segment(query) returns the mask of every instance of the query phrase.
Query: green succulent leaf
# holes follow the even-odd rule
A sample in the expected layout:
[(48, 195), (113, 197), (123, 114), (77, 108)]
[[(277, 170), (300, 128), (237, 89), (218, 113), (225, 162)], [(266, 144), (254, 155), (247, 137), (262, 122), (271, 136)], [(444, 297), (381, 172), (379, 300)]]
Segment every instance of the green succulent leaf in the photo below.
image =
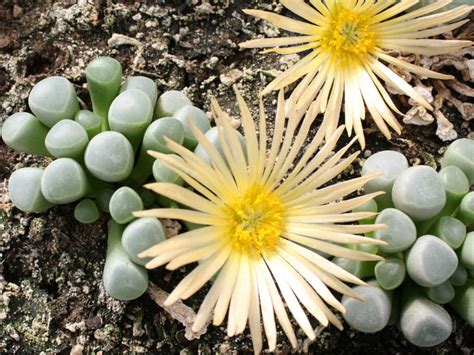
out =
[(53, 76), (44, 79), (37, 83), (32, 89), (28, 98), (28, 103), (30, 108), (33, 113), (42, 123), (48, 127), (52, 127), (58, 122), (65, 119), (73, 119), (77, 111), (79, 111), (79, 106), (74, 86), (65, 78), (57, 76)]
[(8, 146), (20, 152), (31, 154), (46, 156), (50, 156), (51, 154), (46, 147), (45, 143), (45, 139), (48, 133), (48, 128), (39, 121), (36, 117), (29, 113), (25, 112), (19, 112), (10, 116), (4, 123), (1, 132), (2, 139)]
[(107, 254), (103, 272), (103, 282), (106, 292), (112, 297), (116, 299), (125, 301), (135, 299), (141, 296), (146, 290), (148, 286), (148, 272), (143, 266), (135, 264), (129, 257), (127, 252), (123, 248), (121, 240), (124, 227), (112, 220), (109, 220), (108, 226)]
[(17, 208), (25, 212), (43, 212), (55, 205), (48, 201), (43, 195), (41, 191), (41, 180), (45, 170), (41, 168), (25, 167), (17, 170), (12, 173), (9, 180), (8, 190), (10, 199)]
[(86, 149), (84, 158), (86, 167), (92, 175), (106, 182), (117, 182), (126, 179), (130, 174), (133, 168), (134, 160), (134, 154), (132, 146), (125, 136), (118, 132), (109, 131), (100, 133), (91, 139)]

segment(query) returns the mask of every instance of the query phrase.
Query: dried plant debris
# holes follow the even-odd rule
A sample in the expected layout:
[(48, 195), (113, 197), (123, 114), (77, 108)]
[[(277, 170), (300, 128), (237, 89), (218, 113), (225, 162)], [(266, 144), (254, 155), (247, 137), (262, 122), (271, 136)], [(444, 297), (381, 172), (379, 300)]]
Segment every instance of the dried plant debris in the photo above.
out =
[[(446, 106), (451, 106), (461, 115), (462, 119), (468, 121), (474, 118), (474, 104), (471, 100), (474, 96), (474, 89), (471, 85), (474, 81), (474, 50), (472, 46), (463, 49), (456, 53), (434, 56), (403, 55), (399, 53), (397, 57), (409, 63), (419, 65), (427, 69), (447, 73), (451, 73), (455, 70), (457, 77), (451, 80), (443, 81), (435, 79), (416, 80), (415, 90), (425, 98), (433, 106), (434, 110), (430, 112), (411, 99), (407, 101), (411, 107), (406, 113), (403, 119), (403, 123), (422, 126), (428, 125), (436, 121), (437, 127), (436, 134), (442, 141), (449, 141), (457, 138), (457, 134), (445, 113)], [(474, 38), (474, 24), (470, 22), (456, 34), (448, 33), (444, 37), (448, 39), (465, 40)], [(409, 83), (415, 79), (410, 73), (402, 68), (391, 66), (389, 67)], [(393, 95), (403, 95), (399, 90), (389, 85), (387, 90)]]
[[(196, 317), (196, 314), (193, 309), (186, 305), (182, 301), (178, 301), (172, 305), (168, 306), (164, 305), (166, 299), (168, 298), (169, 294), (151, 282), (149, 283), (148, 293), (152, 299), (170, 315), (174, 319), (178, 321), (185, 326), (185, 336), (187, 340), (199, 339), (201, 335), (207, 333), (207, 326), (206, 326), (197, 332), (192, 331), (192, 326)], [(211, 322), (209, 320), (208, 324)]]

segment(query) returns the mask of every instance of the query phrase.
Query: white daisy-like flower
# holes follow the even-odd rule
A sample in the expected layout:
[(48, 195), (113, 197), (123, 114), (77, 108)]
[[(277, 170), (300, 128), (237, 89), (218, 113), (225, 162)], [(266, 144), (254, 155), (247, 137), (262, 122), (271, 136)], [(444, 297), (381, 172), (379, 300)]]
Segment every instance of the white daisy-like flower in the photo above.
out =
[(245, 143), (242, 147), (228, 116), (213, 100), (213, 110), (216, 122), (221, 130), (220, 141), (222, 153), (190, 122), (195, 136), (212, 160), (210, 164), (191, 151), (168, 139), (167, 146), (179, 156), (149, 152), (184, 179), (194, 190), (167, 183), (151, 183), (146, 187), (185, 206), (181, 208), (160, 208), (134, 213), (138, 217), (150, 216), (175, 219), (203, 225), (204, 227), (188, 231), (154, 246), (142, 253), (139, 257), (154, 257), (145, 267), (154, 268), (165, 265), (170, 271), (197, 261), (199, 265), (183, 279), (171, 293), (165, 304), (169, 305), (180, 299), (187, 299), (216, 276), (197, 314), (193, 327), (194, 332), (201, 330), (212, 316), (214, 325), (220, 325), (227, 315), (227, 334), (231, 336), (241, 333), (249, 325), (255, 352), (262, 350), (262, 320), (270, 351), (276, 348), (276, 318), (293, 346), (297, 345), (296, 336), (285, 308), (285, 303), (298, 324), (309, 338), (314, 339), (315, 334), (306, 312), (312, 315), (323, 325), (333, 324), (339, 328), (343, 327), (331, 308), (342, 312), (346, 311), (329, 289), (354, 297), (359, 298), (344, 282), (364, 284), (361, 280), (320, 255), (318, 251), (353, 260), (381, 260), (380, 256), (352, 249), (346, 246), (354, 243), (385, 244), (380, 241), (359, 235), (383, 227), (379, 225), (346, 224), (374, 215), (367, 212), (350, 212), (371, 199), (379, 193), (342, 200), (343, 197), (354, 192), (375, 176), (366, 176), (327, 186), (326, 184), (350, 166), (358, 156), (358, 152), (342, 158), (355, 140), (333, 155), (333, 150), (344, 128), (340, 127), (323, 143), (325, 132), (321, 129), (304, 149), (303, 145), (318, 111), (317, 104), (312, 104), (305, 116), (291, 108), (289, 118), (285, 118), (285, 101), (282, 90), (278, 98), (278, 105), (271, 147), (267, 155), (266, 119), (261, 101), (258, 130), (242, 97), (237, 92), (237, 100), (242, 116)]
[(453, 1), (440, 0), (432, 4), (410, 11), (419, 0), (310, 0), (309, 4), (302, 0), (280, 0), (282, 5), (306, 21), (300, 21), (265, 11), (246, 9), (245, 13), (268, 21), (277, 27), (302, 35), (289, 37), (255, 39), (239, 44), (244, 48), (273, 47), (263, 52), (274, 52), (282, 54), (290, 54), (310, 51), (302, 59), (271, 82), (265, 89), (263, 94), (283, 88), (302, 78), (292, 94), (298, 109), (306, 110), (314, 100), (319, 100), (320, 109), (328, 123), (327, 138), (337, 129), (341, 109), (344, 105), (346, 130), (350, 136), (353, 130), (363, 148), (365, 144), (362, 122), (365, 118), (367, 108), (380, 131), (390, 140), (391, 134), (389, 126), (399, 134), (402, 128), (393, 112), (402, 115), (393, 102), (380, 80), (394, 86), (427, 109), (432, 109), (429, 103), (395, 72), (388, 65), (392, 65), (426, 78), (453, 79), (451, 75), (441, 74), (413, 64), (408, 63), (391, 55), (390, 51), (428, 55), (453, 53), (473, 43), (469, 41), (430, 39), (426, 38), (454, 30), (469, 20), (460, 20), (467, 16), (473, 7), (465, 5), (443, 12), (435, 12)]

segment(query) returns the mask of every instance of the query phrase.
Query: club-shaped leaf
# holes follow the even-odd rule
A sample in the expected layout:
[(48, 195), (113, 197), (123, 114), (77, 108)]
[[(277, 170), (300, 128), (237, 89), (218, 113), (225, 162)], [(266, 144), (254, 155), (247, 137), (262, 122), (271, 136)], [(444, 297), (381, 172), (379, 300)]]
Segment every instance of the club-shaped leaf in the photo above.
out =
[(385, 195), (380, 195), (375, 198), (379, 206), (380, 210), (388, 207), (392, 207), (392, 188), (396, 178), (408, 168), (408, 162), (404, 155), (398, 152), (388, 150), (375, 153), (366, 160), (361, 171), (361, 175), (364, 176), (370, 173), (381, 173), (383, 175), (372, 180), (366, 183), (364, 186), (366, 193), (370, 193), (380, 191), (384, 191)]
[(12, 173), (9, 180), (8, 190), (10, 199), (17, 208), (25, 212), (43, 212), (55, 205), (54, 204), (45, 199), (41, 191), (41, 180), (45, 169), (39, 168), (27, 167), (16, 170)]
[(119, 225), (111, 219), (108, 223), (108, 230), (107, 253), (103, 273), (103, 282), (106, 292), (112, 297), (119, 300), (132, 300), (141, 296), (146, 290), (148, 286), (148, 272), (144, 267), (133, 262), (129, 258), (127, 253), (123, 248), (121, 240), (124, 226)]
[(471, 191), (463, 197), (459, 206), (459, 208), (456, 214), (456, 218), (463, 222), (466, 226), (469, 226), (474, 225), (474, 191)]
[(444, 209), (449, 216), (458, 206), (463, 197), (469, 192), (469, 182), (466, 176), (461, 169), (453, 165), (450, 165), (445, 167), (440, 170), (439, 175), (442, 181), (445, 188), (447, 199), (446, 205)]
[(357, 300), (351, 297), (344, 295), (342, 298), (342, 305), (347, 309), (343, 316), (345, 320), (350, 326), (359, 331), (367, 333), (374, 333), (383, 329), (388, 323), (391, 311), (391, 293), (386, 291), (379, 287), (376, 283), (372, 282), (365, 286), (357, 286), (353, 287), (353, 291), (363, 298), (364, 301)]
[(74, 159), (82, 162), (85, 149), (89, 141), (88, 135), (85, 129), (78, 122), (71, 120), (62, 120), (55, 124), (50, 130), (46, 137), (45, 142), (47, 149), (54, 157), (59, 158), (66, 157)]
[(466, 283), (462, 286), (455, 289), (456, 292), (454, 300), (449, 305), (472, 327), (474, 327), (474, 279), (468, 279)]
[(79, 106), (74, 86), (65, 78), (57, 76), (51, 76), (40, 81), (32, 89), (28, 98), (28, 103), (30, 108), (33, 113), (42, 123), (48, 127), (52, 127), (58, 122), (64, 119), (73, 119), (77, 111), (79, 111)]
[(108, 118), (109, 126), (111, 130), (122, 133), (127, 138), (134, 148), (136, 150), (142, 139), (144, 132), (152, 121), (153, 113), (153, 108), (147, 95), (141, 91), (136, 89), (131, 89), (123, 92), (114, 99), (109, 109)]
[(144, 265), (153, 258), (139, 258), (137, 255), (143, 251), (165, 240), (166, 238), (164, 229), (160, 221), (156, 218), (148, 217), (140, 218), (127, 225), (123, 233), (122, 242), (123, 247), (128, 254), (131, 260), (140, 265)]
[(85, 129), (90, 139), (96, 135), (101, 132), (102, 120), (101, 118), (92, 112), (87, 110), (81, 110), (76, 113), (74, 120), (78, 123)]
[(189, 120), (193, 122), (196, 127), (202, 132), (205, 133), (211, 129), (209, 118), (207, 116), (203, 111), (196, 107), (189, 105), (190, 106), (185, 106), (176, 111), (173, 115), (173, 117), (179, 120), (182, 124), (184, 128), (184, 140), (183, 145), (191, 150), (195, 149), (198, 143), (191, 129), (189, 122)]
[(99, 219), (101, 215), (101, 211), (99, 209), (97, 205), (93, 200), (89, 199), (82, 199), (76, 206), (74, 210), (74, 217), (80, 222), (86, 224), (94, 223)]
[(148, 150), (152, 150), (164, 153), (172, 153), (172, 150), (166, 147), (166, 142), (165, 137), (179, 144), (182, 144), (184, 139), (184, 128), (180, 121), (174, 118), (169, 117), (165, 117), (152, 122), (148, 127), (144, 135), (139, 157), (134, 169), (130, 176), (130, 180), (134, 186), (141, 186), (152, 173), (152, 169), (155, 159), (148, 154)]
[(394, 257), (390, 257), (380, 261), (376, 263), (375, 270), (375, 275), (377, 282), (383, 289), (388, 290), (393, 290), (400, 286), (404, 280), (406, 275), (406, 269), (403, 260)]
[(1, 133), (3, 141), (10, 147), (17, 151), (32, 154), (46, 156), (50, 156), (51, 154), (47, 149), (45, 145), (45, 139), (49, 129), (39, 121), (36, 117), (29, 113), (25, 112), (18, 112), (7, 118), (2, 127)]
[(473, 271), (474, 271), (474, 231), (472, 231), (467, 234), (463, 244), (460, 251), (460, 261), (463, 266), (467, 269)]
[(141, 91), (147, 95), (151, 103), (153, 108), (155, 107), (157, 99), (158, 93), (156, 85), (153, 80), (147, 77), (141, 76), (132, 76), (125, 81), (122, 85), (120, 90), (120, 94), (121, 93), (127, 90), (136, 89)]
[(400, 328), (408, 341), (413, 344), (420, 347), (430, 347), (438, 345), (447, 339), (450, 335), (452, 331), (452, 322), (451, 318), (445, 309), (441, 306), (421, 296), (417, 296), (409, 299), (404, 305), (401, 310), (400, 324)]
[(416, 222), (425, 221), (437, 215), (443, 208), (446, 202), (446, 194), (443, 183), (439, 175), (433, 168), (426, 166), (414, 166), (407, 169), (396, 178), (392, 191), (392, 198), (395, 207), (404, 212)]
[(466, 236), (466, 226), (459, 220), (453, 217), (449, 216), (443, 216), (435, 223), (431, 230), (431, 234), (435, 235), (445, 241), (451, 248), (456, 249), (460, 247), (463, 243)]
[[(169, 168), (164, 165), (161, 161), (157, 159), (153, 164), (153, 176), (157, 182), (164, 182), (171, 183), (182, 186), (184, 184), (184, 180), (175, 172)], [(174, 154), (169, 155), (178, 158), (180, 157)]]
[(468, 278), (467, 270), (463, 267), (461, 263), (460, 263), (457, 268), (455, 272), (453, 274), (449, 279), (449, 283), (454, 286), (463, 286), (466, 282)]
[(474, 140), (466, 138), (462, 138), (456, 140), (450, 144), (443, 157), (441, 164), (442, 168), (453, 165), (461, 169), (467, 177), (470, 185), (474, 184)]
[(439, 285), (425, 289), (427, 295), (430, 300), (438, 304), (445, 304), (452, 301), (454, 299), (455, 293), (454, 287), (450, 284), (449, 280)]
[(102, 119), (102, 131), (108, 130), (108, 125), (107, 116), (110, 105), (119, 92), (122, 78), (122, 69), (120, 63), (115, 59), (108, 57), (98, 57), (88, 64), (85, 71), (89, 92), (91, 99), (94, 113)]
[(118, 132), (109, 131), (100, 133), (91, 139), (86, 149), (84, 158), (86, 167), (92, 175), (106, 182), (117, 182), (126, 179), (129, 175), (133, 168), (134, 160), (134, 154), (132, 146), (125, 136)]
[(69, 158), (59, 158), (51, 163), (44, 171), (41, 181), (41, 191), (45, 198), (52, 203), (57, 204), (67, 204), (78, 200), (85, 196), (88, 191), (90, 186), (85, 173), (81, 165), (74, 160)]
[(406, 214), (399, 210), (392, 208), (386, 208), (377, 217), (375, 221), (376, 224), (384, 224), (388, 227), (374, 231), (374, 238), (387, 242), (387, 245), (379, 245), (378, 248), (383, 251), (389, 253), (395, 253), (406, 250), (415, 242), (417, 233), (416, 227), (413, 221)]
[(449, 279), (456, 270), (458, 265), (458, 259), (451, 247), (442, 240), (432, 235), (425, 235), (418, 238), (413, 246), (408, 252), (406, 258), (406, 267), (410, 278), (418, 284), (425, 287), (432, 287), (440, 285)]
[(127, 223), (135, 219), (132, 212), (136, 211), (143, 210), (144, 207), (141, 199), (137, 192), (129, 187), (123, 186), (114, 192), (110, 200), (109, 205), (109, 210), (112, 217), (116, 222), (122, 224)]
[(171, 117), (176, 111), (185, 106), (192, 105), (192, 103), (184, 94), (179, 91), (171, 90), (164, 93), (158, 98), (155, 109), (155, 118), (167, 117)]

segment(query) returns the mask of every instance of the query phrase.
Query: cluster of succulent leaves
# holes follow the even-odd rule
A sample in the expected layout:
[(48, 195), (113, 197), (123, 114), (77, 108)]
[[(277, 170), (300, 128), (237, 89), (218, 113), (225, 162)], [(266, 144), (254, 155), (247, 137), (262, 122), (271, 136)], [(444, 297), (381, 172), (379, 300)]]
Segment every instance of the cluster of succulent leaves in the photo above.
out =
[(103, 278), (106, 291), (115, 298), (123, 300), (138, 298), (148, 287), (148, 274), (144, 266), (148, 260), (138, 258), (137, 254), (165, 239), (165, 232), (160, 220), (151, 217), (135, 218), (131, 212), (155, 206), (170, 207), (174, 202), (156, 195), (141, 186), (149, 180), (184, 185), (184, 181), (175, 173), (147, 154), (151, 150), (167, 154), (172, 153), (166, 146), (166, 139), (170, 139), (196, 152), (202, 159), (208, 159), (207, 154), (197, 142), (190, 128), (191, 122), (219, 149), (218, 127), (210, 127), (210, 120), (204, 112), (193, 105), (185, 95), (177, 91), (168, 91), (159, 96), (155, 83), (147, 77), (133, 76), (123, 82), (120, 62), (108, 57), (99, 57), (88, 64), (85, 72), (93, 111), (81, 109), (74, 87), (66, 78), (57, 76), (49, 77), (37, 83), (30, 92), (28, 104), (32, 113), (22, 112), (15, 113), (6, 120), (2, 129), (2, 138), (7, 145), (20, 152), (56, 158), (45, 168), (25, 167), (14, 171), (9, 180), (9, 195), (15, 206), (24, 212), (43, 212), (56, 205), (75, 203), (74, 216), (81, 223), (94, 223), (106, 212), (112, 217), (108, 223), (108, 246)]
[[(206, 114), (194, 106), (185, 95), (177, 91), (167, 91), (160, 96), (152, 79), (140, 76), (131, 77), (123, 82), (121, 65), (113, 58), (99, 57), (88, 65), (85, 72), (93, 111), (81, 110), (74, 86), (64, 77), (49, 77), (36, 84), (29, 95), (28, 104), (32, 113), (18, 112), (9, 117), (3, 125), (2, 136), (5, 143), (17, 151), (56, 158), (45, 169), (28, 167), (16, 170), (9, 179), (9, 195), (16, 207), (26, 212), (43, 212), (56, 205), (75, 203), (74, 217), (82, 223), (94, 223), (104, 212), (111, 215), (108, 225), (108, 245), (103, 277), (105, 289), (114, 299), (127, 300), (139, 297), (148, 287), (148, 274), (144, 266), (150, 259), (136, 257), (139, 253), (164, 240), (165, 232), (160, 220), (150, 217), (135, 218), (132, 212), (154, 207), (179, 207), (177, 203), (162, 196), (156, 196), (142, 187), (148, 180), (185, 185), (185, 180), (148, 154), (149, 149), (171, 155), (165, 140), (170, 139), (195, 152), (203, 160), (210, 162), (206, 152), (193, 135), (191, 125), (196, 126), (221, 153), (220, 128), (211, 126)], [(474, 325), (474, 231), (474, 192), (468, 192), (474, 181), (474, 140), (460, 139), (452, 144), (445, 153), (440, 173), (427, 166), (409, 167), (406, 159), (401, 153), (386, 151), (374, 154), (364, 164), (362, 175), (379, 171), (383, 175), (365, 185), (366, 193), (381, 191), (387, 192), (357, 210), (380, 212), (376, 218), (364, 220), (360, 223), (387, 225), (368, 236), (385, 241), (385, 246), (364, 245), (351, 247), (383, 256), (386, 260), (374, 262), (353, 261), (337, 257), (332, 260), (355, 275), (369, 280), (368, 286), (357, 286), (353, 289), (366, 301), (345, 297), (341, 300), (347, 311), (344, 316), (351, 326), (362, 332), (377, 332), (389, 324), (398, 322), (407, 339), (418, 346), (431, 346), (443, 342), (452, 332), (452, 319), (441, 305), (449, 303), (470, 325)], [(187, 223), (187, 229), (200, 227)], [(244, 138), (236, 131), (242, 145)]]
[(379, 212), (375, 218), (360, 222), (387, 225), (369, 236), (387, 242), (385, 246), (362, 245), (357, 248), (385, 257), (383, 261), (371, 262), (359, 262), (338, 258), (332, 260), (355, 275), (368, 280), (368, 286), (357, 286), (353, 288), (365, 301), (344, 297), (342, 303), (346, 308), (345, 319), (354, 329), (370, 333), (379, 331), (389, 324), (398, 323), (407, 340), (418, 346), (425, 347), (437, 345), (448, 338), (453, 328), (450, 314), (440, 305), (449, 304), (469, 325), (474, 326), (474, 192), (468, 192), (474, 181), (474, 140), (460, 138), (449, 146), (443, 157), (440, 172), (423, 165), (410, 167), (404, 155), (394, 151), (382, 151), (369, 157), (363, 167), (361, 175), (377, 172), (383, 174), (365, 185), (365, 192), (386, 191), (385, 195), (379, 196), (357, 210)]

